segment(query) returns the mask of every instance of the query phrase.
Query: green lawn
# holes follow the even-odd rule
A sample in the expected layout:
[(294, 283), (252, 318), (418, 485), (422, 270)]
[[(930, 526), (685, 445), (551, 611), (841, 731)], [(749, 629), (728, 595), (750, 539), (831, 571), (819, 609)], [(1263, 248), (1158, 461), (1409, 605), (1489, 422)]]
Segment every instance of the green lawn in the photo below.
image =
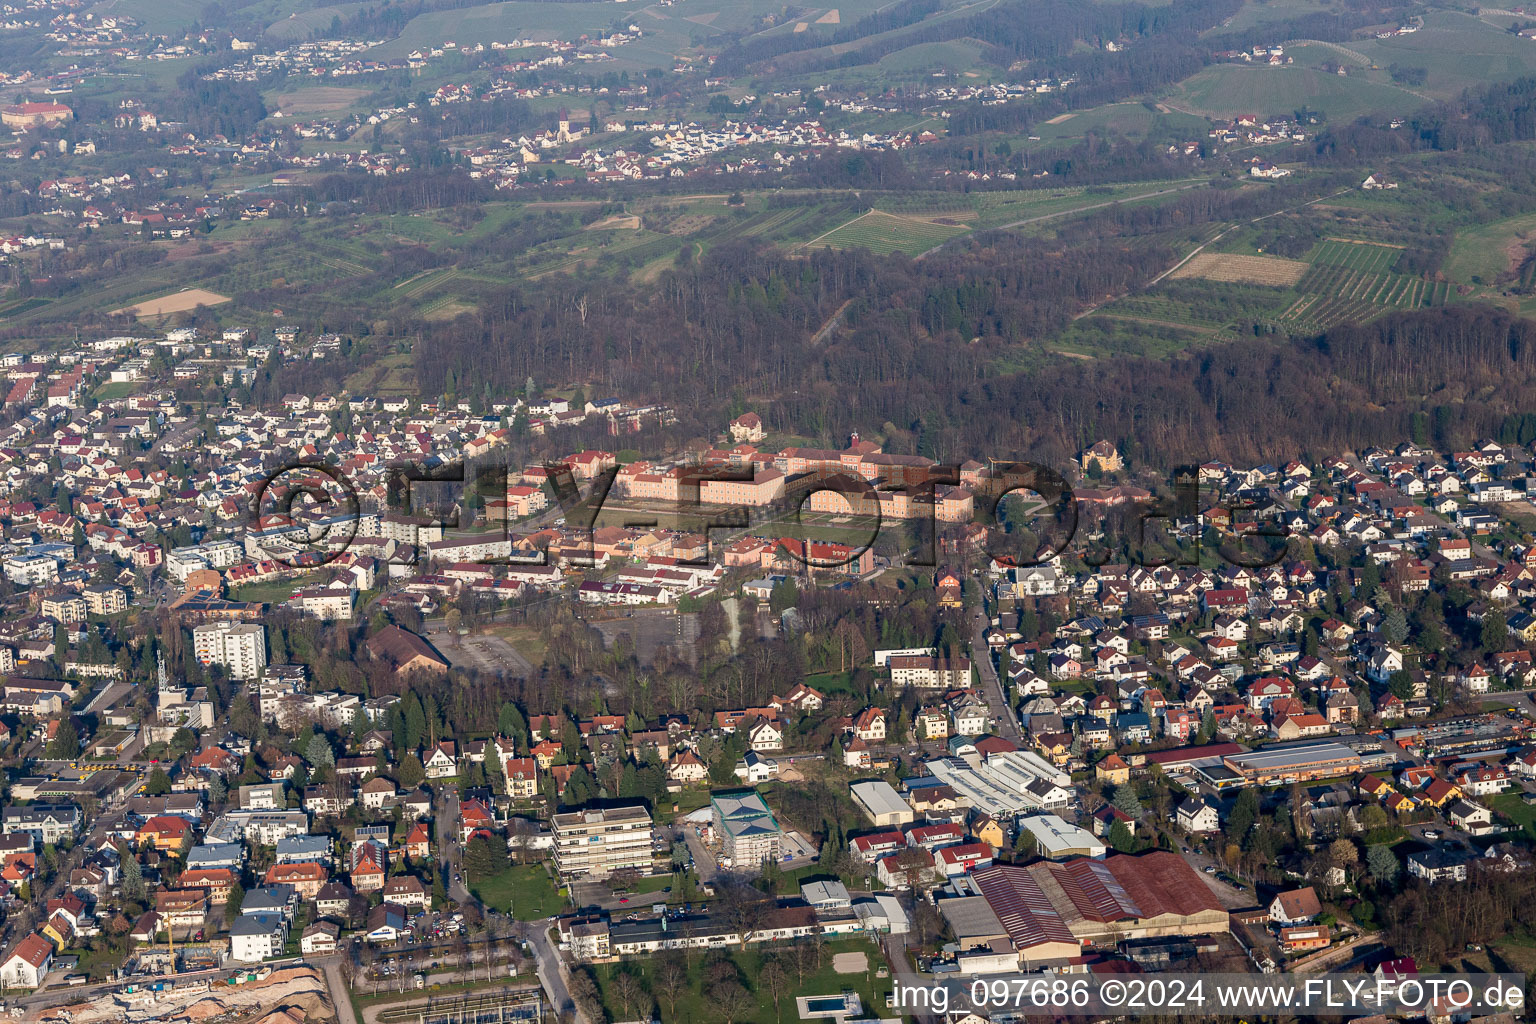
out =
[(916, 255), (966, 230), (958, 225), (946, 225), (912, 218), (895, 216), (872, 210), (806, 244), (805, 248), (827, 247), (832, 248), (863, 248), (882, 255), (897, 251)]
[(1483, 225), (1458, 230), (1445, 264), (1445, 273), (1457, 282), (1491, 286), (1511, 268), (1509, 254), (1512, 247), (1531, 237), (1536, 245), (1536, 214), (1525, 214)]
[(99, 401), (112, 401), (124, 398), (136, 393), (140, 386), (138, 382), (123, 381), (104, 383), (98, 387), (94, 393), (94, 397)]
[(839, 673), (825, 672), (807, 675), (804, 681), (807, 686), (816, 689), (825, 696), (831, 696), (838, 693), (854, 694), (852, 682), (853, 672)]
[(680, 792), (671, 795), (670, 804), (664, 798), (663, 803), (664, 807), (676, 806), (676, 812), (658, 810), (658, 821), (669, 817), (674, 818), (679, 818), (708, 805), (710, 801), (710, 792), (708, 788), (684, 788)]
[[(738, 1024), (791, 1024), (800, 1020), (794, 1000), (797, 995), (834, 995), (850, 989), (858, 993), (863, 1003), (864, 1017), (886, 1017), (885, 1001), (892, 988), (892, 979), (874, 976), (885, 960), (877, 945), (865, 938), (848, 938), (825, 942), (820, 968), (806, 973), (803, 984), (793, 967), (786, 968), (787, 982), (775, 1014), (772, 992), (760, 981), (765, 952), (788, 953), (789, 947), (733, 949), (728, 955), (739, 971), (741, 983), (751, 994), (751, 1008), (735, 1019)], [(688, 990), (678, 999), (675, 1014), (669, 1014), (666, 1002), (659, 1000), (659, 1016), (667, 1024), (721, 1019), (705, 990), (711, 986), (704, 957), (688, 958)], [(654, 978), (660, 958), (651, 957), (614, 964), (597, 965), (593, 970), (611, 1020), (633, 1019), (638, 1012), (624, 1013), (615, 998), (612, 982), (621, 973), (631, 973), (641, 981), (651, 1000), (655, 998)], [(868, 971), (849, 975), (836, 975), (831, 964), (834, 952), (864, 951), (869, 957)]]
[(530, 921), (545, 918), (558, 913), (564, 905), (564, 897), (541, 864), (514, 866), (490, 878), (467, 881), (471, 892), (484, 904), (498, 910), (509, 909), (515, 919)]
[(319, 580), (319, 576), (303, 575), (254, 583), (235, 588), (230, 595), (233, 600), (274, 604), (285, 602), (297, 589)]
[(1344, 123), (1366, 113), (1409, 114), (1423, 106), (1426, 101), (1389, 83), (1368, 80), (1360, 69), (1344, 77), (1300, 65), (1285, 67), (1254, 67), (1236, 64), (1215, 64), (1180, 82), (1166, 96), (1167, 104), (1177, 110), (1209, 117), (1230, 118), (1246, 113), (1268, 116), (1287, 115), (1303, 106), (1324, 113), (1331, 123)]
[(632, 895), (641, 895), (659, 893), (664, 889), (671, 888), (676, 880), (674, 876), (670, 874), (646, 877), (636, 880), (634, 884), (614, 891)]
[(1536, 837), (1536, 807), (1523, 802), (1519, 793), (1505, 793), (1491, 798), (1488, 802), (1491, 809), (1509, 820), (1518, 828), (1524, 831), (1528, 837)]

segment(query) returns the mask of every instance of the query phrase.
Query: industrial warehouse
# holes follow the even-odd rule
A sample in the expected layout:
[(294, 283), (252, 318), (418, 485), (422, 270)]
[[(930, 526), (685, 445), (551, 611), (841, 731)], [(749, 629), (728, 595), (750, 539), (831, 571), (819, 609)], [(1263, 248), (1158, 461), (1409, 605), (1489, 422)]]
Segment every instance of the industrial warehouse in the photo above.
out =
[(1222, 761), (1226, 767), (1242, 776), (1251, 785), (1281, 785), (1347, 775), (1361, 771), (1361, 757), (1354, 749), (1337, 742), (1327, 740), (1281, 745), (1225, 756)]
[[(996, 864), (974, 871), (951, 887), (957, 898), (980, 896), (1001, 926), (1004, 935), (1024, 965), (1079, 956), (1084, 946), (1111, 946), (1126, 940), (1166, 936), (1221, 933), (1229, 930), (1229, 915), (1203, 880), (1177, 853), (1158, 851), (1137, 856), (1116, 855), (1103, 860), (1080, 858), (1063, 862), (1040, 861), (1026, 866)], [(988, 920), (975, 903), (962, 904), (949, 914), (946, 899), (937, 904), (948, 921), (962, 924), (971, 942), (985, 937)]]

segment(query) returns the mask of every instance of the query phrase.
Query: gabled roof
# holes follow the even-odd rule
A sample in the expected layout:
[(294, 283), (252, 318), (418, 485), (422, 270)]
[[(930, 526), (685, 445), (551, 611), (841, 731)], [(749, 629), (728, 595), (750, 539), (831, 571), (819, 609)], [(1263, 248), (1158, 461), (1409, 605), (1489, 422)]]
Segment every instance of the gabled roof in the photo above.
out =
[(52, 957), (54, 950), (53, 944), (35, 932), (24, 937), (12, 950), (6, 961), (19, 957), (36, 969), (40, 969)]

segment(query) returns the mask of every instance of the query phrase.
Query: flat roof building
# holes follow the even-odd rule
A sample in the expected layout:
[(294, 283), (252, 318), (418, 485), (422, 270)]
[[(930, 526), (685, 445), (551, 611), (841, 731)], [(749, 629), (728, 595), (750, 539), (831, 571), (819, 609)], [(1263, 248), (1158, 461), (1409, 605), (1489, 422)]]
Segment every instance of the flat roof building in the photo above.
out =
[(984, 896), (965, 896), (939, 900), (936, 907), (953, 934), (958, 945), (962, 951), (980, 947), (989, 948), (995, 940), (1007, 940), (1010, 935)]
[(977, 767), (960, 758), (946, 758), (928, 762), (926, 767), (933, 776), (949, 786), (970, 806), (995, 818), (1006, 819), (1023, 812), (1040, 810), (1059, 811), (1069, 805), (1073, 795), (1070, 776), (1031, 751), (1009, 751), (993, 754)]
[(643, 806), (625, 806), (557, 814), (552, 817), (556, 865), (562, 877), (605, 877), (621, 870), (649, 871), (651, 864), (652, 827), (650, 812)]
[(754, 790), (714, 793), (711, 798), (714, 825), (721, 838), (723, 856), (730, 859), (734, 867), (753, 867), (765, 861), (778, 859), (782, 843), (782, 830), (762, 796)]
[(1276, 785), (1307, 781), (1355, 773), (1361, 770), (1361, 756), (1348, 746), (1334, 741), (1313, 741), (1273, 746), (1223, 757), (1223, 763), (1251, 783), (1262, 785)]
[(1107, 851), (1106, 845), (1091, 833), (1053, 814), (1022, 816), (1018, 821), (1019, 828), (1026, 830), (1034, 837), (1039, 854), (1043, 857), (1059, 860), (1071, 857), (1085, 857), (1102, 860)]
[(882, 780), (870, 780), (852, 784), (849, 789), (855, 801), (876, 826), (896, 826), (912, 823), (915, 813), (890, 784)]

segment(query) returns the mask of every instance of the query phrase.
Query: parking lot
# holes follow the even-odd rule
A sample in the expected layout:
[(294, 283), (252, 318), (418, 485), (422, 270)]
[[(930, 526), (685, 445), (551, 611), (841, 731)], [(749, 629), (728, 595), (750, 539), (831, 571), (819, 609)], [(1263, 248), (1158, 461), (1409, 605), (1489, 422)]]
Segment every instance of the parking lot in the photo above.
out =
[(699, 638), (698, 614), (653, 610), (634, 612), (621, 617), (598, 619), (590, 623), (603, 635), (605, 647), (612, 648), (622, 634), (628, 634), (640, 661), (645, 664), (653, 661), (657, 651), (662, 645), (669, 645), (677, 649), (691, 662), (697, 659), (695, 645)]
[(506, 640), (493, 634), (452, 637), (445, 629), (427, 633), (427, 638), (453, 666), (469, 668), (491, 673), (500, 673), (527, 678), (535, 674), (535, 668), (531, 662)]

